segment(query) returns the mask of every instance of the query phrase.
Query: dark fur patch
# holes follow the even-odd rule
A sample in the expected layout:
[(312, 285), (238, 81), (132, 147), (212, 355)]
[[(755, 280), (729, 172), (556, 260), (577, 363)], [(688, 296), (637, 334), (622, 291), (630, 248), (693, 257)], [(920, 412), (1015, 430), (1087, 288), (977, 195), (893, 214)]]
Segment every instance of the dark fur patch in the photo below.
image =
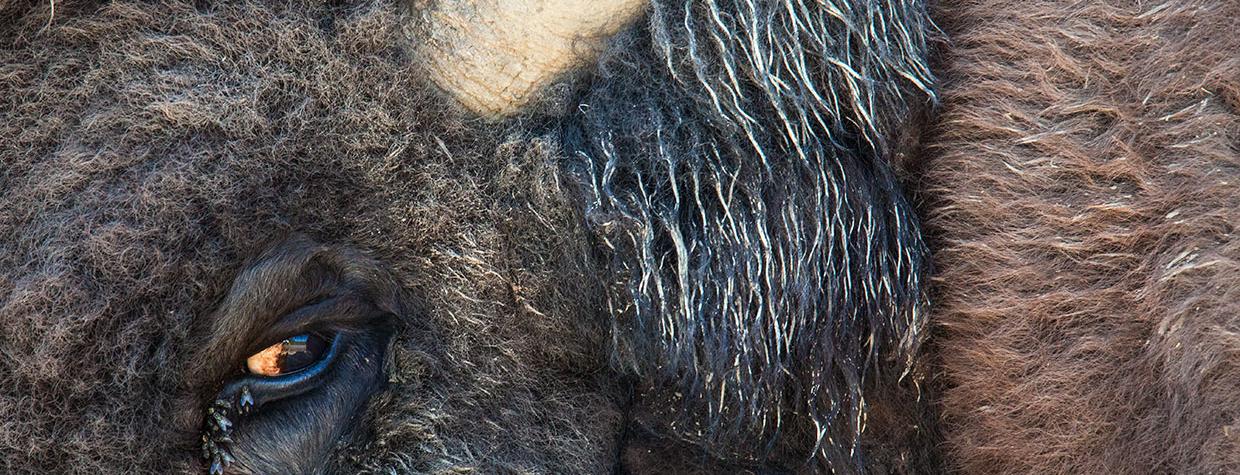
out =
[[(189, 360), (205, 342), (228, 337), (211, 315), (247, 259), (290, 230), (359, 249), (384, 266), (419, 310), (396, 337), (390, 386), (367, 409), (360, 442), (341, 449), (329, 471), (598, 473), (615, 467), (625, 394), (617, 368), (640, 375), (636, 413), (649, 427), (727, 461), (721, 467), (758, 467), (769, 452), (795, 464), (810, 458), (837, 470), (907, 468), (905, 444), (925, 445), (923, 430), (899, 415), (888, 393), (909, 365), (922, 338), (924, 245), (887, 160), (903, 152), (899, 138), (928, 99), (924, 58), (926, 21), (921, 2), (819, 3), (783, 10), (784, 2), (692, 3), (692, 11), (657, 1), (650, 23), (616, 42), (597, 77), (581, 85), (583, 112), (496, 124), (470, 119), (422, 81), (397, 5), (280, 2), (117, 2), (1, 5), (0, 94), (0, 393), (0, 473), (193, 471), (203, 469), (197, 458), (202, 417), (227, 360)], [(865, 424), (911, 428), (887, 450), (859, 437)], [(571, 138), (536, 132), (553, 122)], [(568, 179), (582, 180), (576, 194), (566, 192)], [(667, 427), (652, 422), (674, 410)], [(870, 400), (890, 404), (867, 412)]]
[(925, 316), (922, 276), (926, 255), (913, 209), (902, 195), (889, 163), (896, 131), (916, 125), (908, 119), (930, 102), (925, 40), (931, 29), (921, 1), (800, 3), (708, 0), (697, 2), (654, 2), (649, 23), (621, 38), (604, 59), (569, 136), (576, 145), (576, 170), (586, 181), (587, 221), (609, 256), (608, 269), (615, 276), (609, 297), (616, 351), (614, 364), (655, 380), (643, 403), (657, 409), (648, 422), (727, 455), (763, 459), (780, 432), (810, 431), (789, 436), (801, 446), (802, 454), (838, 470), (862, 468), (861, 441), (869, 379), (881, 375), (891, 381), (907, 370), (921, 340)]
[[(197, 7), (187, 2), (115, 3), (77, 7), (58, 2), (54, 20), (42, 4), (0, 30), (0, 229), (0, 473), (159, 473), (197, 471), (203, 411), (217, 387), (193, 387), (190, 358), (211, 334), (207, 320), (246, 260), (292, 229), (324, 242), (348, 243), (381, 262), (418, 301), (417, 319), (396, 339), (394, 380), (364, 421), (369, 443), (351, 447), (339, 456), (340, 471), (375, 470), (595, 473), (612, 468), (620, 422), (603, 355), (604, 341), (585, 237), (557, 179), (555, 142), (509, 134), (509, 124), (488, 125), (464, 116), (424, 83), (407, 51), (395, 5), (326, 6), (315, 2), (223, 2)], [(320, 19), (335, 16), (326, 29)]]

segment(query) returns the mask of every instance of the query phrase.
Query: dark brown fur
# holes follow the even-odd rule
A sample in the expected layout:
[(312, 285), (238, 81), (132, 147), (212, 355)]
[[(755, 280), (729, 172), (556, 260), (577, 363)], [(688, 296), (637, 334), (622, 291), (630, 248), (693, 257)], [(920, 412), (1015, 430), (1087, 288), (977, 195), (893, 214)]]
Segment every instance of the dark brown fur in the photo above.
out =
[(0, 27), (0, 299), (0, 473), (158, 473), (202, 471), (197, 454), (204, 406), (221, 382), (206, 381), (190, 360), (206, 345), (211, 316), (246, 260), (289, 231), (301, 231), (326, 244), (349, 244), (383, 264), (422, 303), (396, 346), (394, 379), (363, 425), (371, 443), (341, 455), (342, 471), (540, 471), (570, 473), (605, 472), (613, 466), (620, 420), (611, 383), (597, 376), (607, 369), (585, 241), (557, 180), (555, 147), (542, 139), (507, 135), (507, 125), (489, 125), (467, 118), (420, 81), (416, 63), (409, 61), (393, 5), (332, 6), (318, 4), (231, 2), (202, 8), (178, 2), (72, 6), (58, 1), (54, 22), (43, 7)]
[(951, 39), (943, 65), (942, 115), (929, 147), (921, 193), (936, 263), (935, 346), (946, 388), (942, 405), (950, 463), (968, 473), (1235, 473), (1240, 471), (1240, 174), (1240, 3), (1231, 0), (1115, 1), (945, 0), (935, 17)]
[[(390, 279), (408, 301), (376, 306), (401, 317), (387, 390), (321, 419), (289, 398), (281, 409), (235, 421), (241, 426), (268, 415), (262, 430), (206, 428), (211, 441), (241, 447), (230, 470), (276, 471), (272, 467), (319, 467), (325, 472), (512, 473), (601, 473), (627, 463), (635, 470), (677, 469), (632, 446), (622, 452), (623, 424), (646, 416), (654, 445), (689, 461), (684, 470), (779, 469), (914, 470), (934, 463), (916, 387), (922, 374), (913, 362), (924, 326), (923, 249), (912, 210), (883, 159), (897, 150), (908, 113), (927, 103), (924, 4), (911, 0), (896, 15), (876, 2), (803, 3), (789, 16), (780, 2), (694, 2), (695, 27), (684, 26), (671, 9), (656, 40), (616, 44), (611, 72), (563, 88), (561, 97), (604, 88), (582, 108), (551, 100), (542, 108), (562, 114), (491, 123), (472, 118), (424, 81), (402, 6), (394, 2), (164, 2), (0, 2), (0, 296), (0, 473), (158, 473), (199, 471), (205, 407), (237, 371), (255, 332), (305, 300), (295, 265), (262, 279), (251, 279), (256, 255), (300, 255), (271, 244), (295, 232)], [(681, 312), (677, 324), (710, 332), (613, 332), (604, 283), (615, 281), (600, 263), (633, 262), (635, 256), (598, 243), (560, 165), (580, 145), (562, 141), (579, 110), (607, 113), (577, 140), (652, 145), (656, 136), (677, 137), (676, 159), (692, 171), (708, 161), (696, 151), (708, 141), (727, 157), (729, 183), (745, 189), (733, 204), (709, 205), (711, 219), (751, 223), (774, 247), (756, 250), (748, 238), (697, 234), (692, 253), (750, 259), (757, 267), (701, 274), (700, 284), (745, 296), (729, 306), (744, 324), (733, 327), (715, 311)], [(620, 70), (625, 58), (658, 63), (657, 44), (679, 52), (684, 30), (723, 37), (743, 31), (707, 21), (716, 3), (788, 57), (777, 75), (733, 89), (718, 66), (738, 61), (741, 76), (764, 70), (739, 36), (703, 61), (702, 80), (746, 97), (722, 122), (697, 86), (654, 64)], [(298, 430), (355, 415), (362, 435), (329, 455), (333, 434), (353, 433), (333, 424), (303, 451), (281, 446), (280, 421)], [(828, 199), (804, 213), (783, 204), (742, 220), (738, 206), (813, 201), (801, 191)], [(631, 158), (639, 175), (613, 184), (619, 192), (660, 174), (637, 147)], [(627, 110), (644, 101), (660, 117), (685, 119), (656, 124)], [(771, 29), (743, 18), (742, 14), (786, 16)], [(753, 151), (767, 153), (772, 168), (745, 165)], [(819, 174), (797, 167), (799, 151), (813, 157)], [(663, 264), (674, 262), (667, 241), (653, 245)], [(668, 365), (669, 354), (690, 359), (698, 353), (703, 364)], [(635, 365), (607, 365), (623, 347)], [(642, 298), (654, 310), (673, 306), (652, 295)], [(819, 90), (833, 90), (832, 99), (807, 100)], [(829, 8), (857, 7), (844, 19)], [(734, 134), (742, 117), (749, 141)], [(835, 260), (819, 266), (820, 248)]]

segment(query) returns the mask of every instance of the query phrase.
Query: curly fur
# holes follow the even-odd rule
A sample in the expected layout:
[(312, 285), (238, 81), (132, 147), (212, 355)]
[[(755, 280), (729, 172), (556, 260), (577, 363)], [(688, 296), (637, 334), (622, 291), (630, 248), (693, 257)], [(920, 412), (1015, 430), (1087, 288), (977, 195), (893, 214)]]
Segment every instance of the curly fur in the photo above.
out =
[(893, 379), (907, 369), (920, 341), (924, 321), (922, 271), (926, 256), (914, 210), (904, 199), (887, 160), (894, 132), (911, 126), (910, 114), (929, 103), (931, 79), (926, 64), (926, 36), (930, 31), (924, 5), (918, 1), (801, 3), (705, 0), (698, 2), (653, 2), (648, 25), (617, 41), (581, 106), (577, 169), (587, 182), (587, 220), (612, 257), (607, 267), (617, 276), (610, 295), (618, 365), (659, 380), (647, 403), (665, 408), (653, 418), (669, 421), (669, 431), (715, 448), (762, 459), (765, 445), (796, 420), (811, 425), (806, 454), (837, 470), (862, 469), (867, 383), (883, 367)]
[(585, 238), (558, 186), (554, 142), (508, 135), (506, 127), (467, 120), (424, 84), (405, 47), (396, 8), (390, 5), (335, 6), (318, 4), (235, 2), (204, 7), (170, 1), (149, 3), (57, 4), (54, 20), (46, 8), (32, 8), (0, 31), (0, 215), (0, 473), (162, 473), (199, 470), (196, 446), (208, 390), (188, 371), (210, 314), (245, 260), (271, 240), (296, 229), (326, 242), (348, 242), (385, 264), (420, 301), (419, 324), (399, 336), (392, 387), (370, 410), (371, 443), (340, 455), (343, 472), (367, 471), (596, 473), (611, 470), (620, 418), (602, 354), (604, 327), (597, 326)]
[[(397, 340), (390, 389), (373, 401), (365, 419), (366, 437), (338, 453), (332, 471), (600, 473), (616, 464), (630, 382), (617, 369), (635, 375), (648, 429), (687, 441), (689, 457), (704, 451), (729, 460), (713, 467), (760, 467), (769, 453), (794, 466), (816, 457), (819, 469), (892, 471), (914, 467), (907, 447), (929, 447), (912, 359), (922, 338), (924, 244), (888, 162), (904, 153), (903, 137), (930, 97), (924, 60), (927, 23), (922, 2), (779, 2), (654, 2), (649, 23), (618, 40), (601, 62), (602, 72), (571, 89), (583, 98), (570, 114), (487, 124), (470, 118), (426, 83), (398, 5), (239, 1), (216, 4), (163, 0), (150, 2), (0, 2), (0, 150), (0, 473), (155, 472), (202, 470), (195, 457), (204, 408), (226, 369), (209, 357), (191, 361), (207, 341), (221, 341), (211, 314), (248, 257), (293, 231), (360, 250), (384, 266), (417, 302)], [(666, 428), (653, 422), (668, 408), (678, 412)], [(893, 441), (862, 438), (891, 426)]]
[(934, 15), (952, 40), (943, 63), (942, 113), (924, 167), (925, 222), (935, 254), (936, 352), (947, 387), (942, 404), (949, 461), (968, 473), (1237, 473), (1240, 469), (1240, 191), (1240, 38), (1235, 31), (1240, 3), (1228, 0), (1193, 0), (1157, 2), (944, 1)]

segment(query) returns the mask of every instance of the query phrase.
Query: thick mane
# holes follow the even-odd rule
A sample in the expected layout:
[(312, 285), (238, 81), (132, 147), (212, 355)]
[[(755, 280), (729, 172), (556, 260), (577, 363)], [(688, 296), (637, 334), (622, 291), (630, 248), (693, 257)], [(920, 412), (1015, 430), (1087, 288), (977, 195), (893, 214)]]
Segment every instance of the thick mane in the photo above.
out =
[(764, 450), (742, 440), (770, 440), (791, 420), (801, 418), (811, 425), (808, 450), (832, 467), (860, 466), (866, 387), (882, 366), (890, 378), (905, 372), (923, 336), (925, 251), (917, 220), (887, 162), (897, 135), (932, 98), (925, 45), (931, 27), (922, 1), (801, 3), (705, 0), (693, 2), (653, 2), (648, 23), (617, 39), (566, 131), (575, 153), (573, 166), (585, 182), (586, 217), (598, 240), (611, 252), (608, 267), (615, 277), (610, 295), (616, 365), (659, 379), (671, 389), (645, 397), (666, 402), (673, 431), (684, 437), (761, 459)]

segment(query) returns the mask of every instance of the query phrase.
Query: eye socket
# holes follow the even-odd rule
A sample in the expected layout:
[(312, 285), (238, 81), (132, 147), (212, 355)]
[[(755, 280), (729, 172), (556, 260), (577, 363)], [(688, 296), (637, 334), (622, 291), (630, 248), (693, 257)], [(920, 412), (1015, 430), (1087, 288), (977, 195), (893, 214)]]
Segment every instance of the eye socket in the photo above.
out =
[(313, 333), (308, 333), (291, 337), (272, 345), (246, 359), (246, 367), (251, 374), (263, 376), (280, 376), (298, 372), (308, 367), (322, 359), (329, 349), (329, 342), (321, 336)]

